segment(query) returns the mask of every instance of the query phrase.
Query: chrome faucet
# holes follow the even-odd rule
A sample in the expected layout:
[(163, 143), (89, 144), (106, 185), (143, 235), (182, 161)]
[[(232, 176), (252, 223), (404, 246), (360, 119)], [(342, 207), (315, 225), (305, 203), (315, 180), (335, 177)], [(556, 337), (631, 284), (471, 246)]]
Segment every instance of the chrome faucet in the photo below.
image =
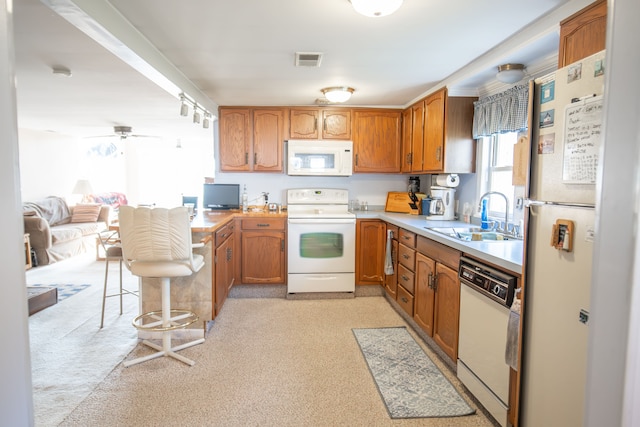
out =
[(497, 227), (497, 231), (504, 232), (506, 233), (508, 229), (509, 207), (509, 203), (508, 199), (505, 194), (499, 192), (493, 191), (489, 191), (491, 192), (487, 192), (480, 197), (479, 202), (478, 208), (481, 209), (483, 199), (487, 198), (492, 195), (498, 195), (505, 199), (505, 215), (504, 228), (500, 230), (500, 227)]

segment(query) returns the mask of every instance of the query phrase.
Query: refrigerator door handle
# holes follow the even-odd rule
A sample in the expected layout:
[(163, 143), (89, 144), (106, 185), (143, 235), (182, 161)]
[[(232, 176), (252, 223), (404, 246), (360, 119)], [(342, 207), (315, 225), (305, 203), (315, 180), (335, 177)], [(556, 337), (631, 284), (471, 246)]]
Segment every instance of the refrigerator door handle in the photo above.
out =
[(531, 199), (524, 199), (523, 203), (524, 207), (539, 206), (547, 205), (554, 206), (566, 207), (585, 208), (595, 209), (595, 204), (573, 203), (559, 202), (547, 201), (543, 201)]

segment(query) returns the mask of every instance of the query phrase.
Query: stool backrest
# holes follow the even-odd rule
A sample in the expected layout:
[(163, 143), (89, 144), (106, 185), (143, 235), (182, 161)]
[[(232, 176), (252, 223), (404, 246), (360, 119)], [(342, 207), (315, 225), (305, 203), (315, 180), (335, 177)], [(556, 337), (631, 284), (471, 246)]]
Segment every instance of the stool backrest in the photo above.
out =
[(119, 210), (119, 229), (123, 252), (123, 257), (127, 263), (138, 261), (146, 262), (179, 261), (192, 262), (192, 240), (189, 213), (187, 207), (177, 207), (173, 209), (121, 206)]

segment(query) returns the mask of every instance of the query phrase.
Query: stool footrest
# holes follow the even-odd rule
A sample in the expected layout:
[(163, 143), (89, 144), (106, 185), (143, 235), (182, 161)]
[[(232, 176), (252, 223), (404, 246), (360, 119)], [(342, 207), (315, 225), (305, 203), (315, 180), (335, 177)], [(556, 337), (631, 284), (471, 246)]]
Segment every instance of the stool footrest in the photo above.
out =
[[(132, 322), (133, 326), (140, 330), (153, 331), (169, 331), (184, 328), (196, 322), (199, 318), (197, 314), (191, 311), (182, 309), (171, 309), (170, 312), (169, 325), (164, 325), (161, 319), (162, 311), (153, 311), (142, 314), (134, 318)], [(156, 321), (149, 323), (143, 323), (151, 319)]]

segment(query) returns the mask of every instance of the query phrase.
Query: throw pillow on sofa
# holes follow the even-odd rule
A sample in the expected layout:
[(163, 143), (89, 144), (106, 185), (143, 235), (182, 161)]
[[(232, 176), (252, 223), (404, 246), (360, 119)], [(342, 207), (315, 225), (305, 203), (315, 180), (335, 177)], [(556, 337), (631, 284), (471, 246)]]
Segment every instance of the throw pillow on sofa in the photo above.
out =
[(97, 204), (79, 204), (74, 206), (71, 220), (71, 223), (97, 222), (101, 208), (101, 205)]

